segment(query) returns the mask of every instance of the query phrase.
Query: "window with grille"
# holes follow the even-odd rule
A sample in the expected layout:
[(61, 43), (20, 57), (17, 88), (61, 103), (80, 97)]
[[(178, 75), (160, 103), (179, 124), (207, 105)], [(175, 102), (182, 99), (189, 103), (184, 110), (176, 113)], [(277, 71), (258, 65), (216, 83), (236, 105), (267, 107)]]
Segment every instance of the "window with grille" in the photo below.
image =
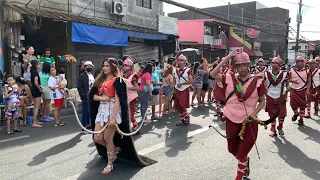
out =
[(152, 6), (151, 1), (152, 0), (136, 0), (136, 5), (139, 6), (151, 9), (152, 8), (151, 4)]

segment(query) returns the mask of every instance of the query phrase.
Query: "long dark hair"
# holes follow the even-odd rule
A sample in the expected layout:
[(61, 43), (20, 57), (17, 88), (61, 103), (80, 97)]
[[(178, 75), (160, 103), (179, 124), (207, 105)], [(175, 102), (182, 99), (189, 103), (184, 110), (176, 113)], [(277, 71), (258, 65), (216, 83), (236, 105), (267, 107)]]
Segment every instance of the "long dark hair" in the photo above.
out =
[(200, 65), (200, 63), (199, 62), (195, 62), (193, 68), (193, 72), (195, 75)]
[[(117, 66), (117, 60), (113, 58), (106, 58), (103, 62), (102, 64), (105, 64), (103, 63), (107, 62), (109, 63), (112, 74), (116, 77), (121, 77), (120, 72)], [(107, 76), (102, 72), (101, 72), (98, 76), (95, 81), (94, 86), (99, 87), (101, 86)]]
[(19, 76), (15, 78), (16, 83), (23, 85), (26, 85), (27, 84), (25, 80), (24, 81), (23, 77)]
[(31, 63), (31, 71), (37, 71), (37, 67), (36, 67), (39, 63), (39, 61), (37, 60), (32, 60)]
[(142, 74), (145, 74), (147, 72), (151, 74), (152, 74), (152, 69), (153, 65), (151, 63), (147, 63), (145, 66), (145, 67), (142, 72)]
[(43, 63), (42, 72), (44, 74), (50, 74), (50, 70), (51, 66), (49, 62), (45, 62)]
[(48, 51), (50, 52), (49, 58), (53, 57), (52, 56), (51, 53), (51, 49), (50, 48), (46, 48), (44, 52), (42, 57), (46, 57), (45, 52)]

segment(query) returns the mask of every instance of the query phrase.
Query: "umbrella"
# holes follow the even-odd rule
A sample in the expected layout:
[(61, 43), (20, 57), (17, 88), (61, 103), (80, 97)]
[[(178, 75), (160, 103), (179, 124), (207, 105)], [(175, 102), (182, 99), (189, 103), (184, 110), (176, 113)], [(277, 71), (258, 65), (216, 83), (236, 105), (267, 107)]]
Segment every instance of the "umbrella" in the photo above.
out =
[(183, 54), (187, 56), (194, 55), (201, 55), (202, 53), (199, 49), (189, 48), (185, 49), (184, 49), (178, 52), (177, 55), (178, 56), (181, 54)]

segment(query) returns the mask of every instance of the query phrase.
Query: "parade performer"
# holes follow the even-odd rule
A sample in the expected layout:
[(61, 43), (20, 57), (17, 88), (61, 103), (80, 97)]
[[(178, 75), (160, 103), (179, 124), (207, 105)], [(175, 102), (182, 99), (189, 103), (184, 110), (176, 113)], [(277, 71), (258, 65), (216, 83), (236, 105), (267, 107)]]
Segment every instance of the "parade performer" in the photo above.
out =
[(99, 144), (105, 147), (107, 151), (108, 163), (101, 173), (106, 174), (110, 173), (113, 169), (113, 163), (117, 158), (118, 156), (131, 161), (137, 162), (141, 165), (150, 165), (156, 161), (137, 155), (132, 138), (128, 136), (121, 137), (116, 131), (116, 123), (123, 133), (129, 133), (129, 117), (127, 95), (127, 89), (125, 80), (120, 77), (120, 73), (117, 67), (117, 59), (109, 58), (103, 61), (102, 71), (96, 80), (89, 94), (89, 100), (91, 120), (96, 120), (92, 123), (95, 131), (99, 131), (106, 125), (108, 126), (102, 134), (94, 134), (94, 141)]
[(189, 94), (189, 88), (193, 81), (193, 80), (190, 68), (185, 67), (187, 58), (182, 53), (178, 58), (178, 68), (174, 68), (175, 87), (174, 89), (175, 93), (174, 98), (174, 102), (175, 108), (179, 111), (180, 117), (180, 121), (176, 124), (177, 126), (188, 125), (190, 122), (190, 118), (186, 109), (190, 107)]
[[(265, 109), (268, 113), (271, 118), (276, 112), (280, 107), (280, 112), (278, 116), (279, 124), (277, 128), (279, 132), (279, 135), (284, 135), (283, 128), (283, 123), (285, 118), (287, 114), (286, 105), (286, 95), (285, 91), (284, 86), (288, 86), (288, 72), (280, 69), (283, 63), (282, 59), (279, 57), (274, 57), (271, 63), (272, 70), (267, 70), (265, 73), (266, 84), (268, 88), (268, 92), (266, 98), (266, 107)], [(277, 134), (275, 127), (276, 125), (276, 120), (274, 120), (271, 125), (271, 132), (269, 135), (272, 137), (276, 136)]]
[[(316, 68), (320, 69), (320, 58), (318, 55), (315, 59), (316, 63)], [(318, 104), (320, 103), (320, 84), (317, 89), (317, 92)]]
[[(225, 101), (225, 97), (226, 98), (224, 93), (225, 91), (225, 87), (224, 87), (222, 82), (218, 80), (215, 80), (214, 91), (214, 97), (216, 101), (216, 112), (215, 116), (219, 115), (221, 112), (221, 107), (220, 109), (221, 104)], [(229, 74), (231, 71), (230, 67), (229, 69), (228, 67), (229, 63), (227, 62), (225, 62), (220, 69), (220, 74), (223, 75)]]
[(305, 114), (305, 109), (307, 106), (307, 102), (306, 93), (310, 91), (308, 90), (307, 89), (307, 85), (310, 80), (309, 72), (305, 67), (306, 61), (302, 56), (298, 56), (296, 59), (296, 67), (291, 69), (289, 77), (289, 82), (291, 82), (290, 101), (290, 105), (294, 113), (294, 116), (292, 117), (292, 121), (296, 121), (300, 114), (300, 118), (298, 122), (298, 125), (304, 125), (303, 118)]
[[(242, 52), (237, 54), (237, 50), (234, 50), (218, 64), (211, 73), (212, 77), (222, 82), (226, 87), (225, 95), (226, 97), (230, 96), (223, 109), (224, 116), (226, 117), (226, 133), (228, 137), (237, 137), (242, 128), (243, 124), (247, 124), (247, 128), (245, 130), (245, 139), (236, 138), (228, 139), (228, 149), (230, 153), (234, 155), (234, 157), (238, 159), (238, 167), (236, 180), (241, 180), (244, 176), (246, 177), (250, 174), (249, 163), (249, 159), (248, 154), (255, 144), (258, 132), (258, 125), (256, 121), (252, 121), (253, 119), (257, 119), (257, 115), (265, 105), (265, 95), (267, 92), (267, 88), (265, 85), (263, 76), (255, 76), (250, 74), (248, 70), (250, 66), (250, 60), (248, 54)], [(220, 68), (232, 58), (232, 65), (233, 65), (236, 72), (232, 73), (226, 74), (219, 74)], [(236, 74), (237, 71), (238, 75), (234, 75)]]
[(311, 118), (311, 102), (315, 102), (314, 103), (315, 112), (314, 115), (318, 115), (319, 108), (318, 105), (318, 97), (317, 90), (319, 89), (320, 85), (320, 71), (317, 67), (316, 69), (316, 61), (315, 59), (311, 59), (310, 61), (309, 59), (309, 75), (311, 76), (310, 80), (311, 79), (308, 84), (309, 93), (307, 96), (308, 103), (307, 108), (307, 115), (304, 117), (309, 118)]
[(123, 69), (123, 77), (127, 79), (127, 93), (129, 106), (130, 112), (130, 120), (133, 126), (133, 130), (136, 131), (138, 128), (138, 124), (134, 117), (134, 116), (136, 109), (136, 98), (138, 98), (138, 92), (139, 88), (138, 83), (139, 76), (134, 72), (134, 68), (133, 63), (130, 57), (128, 57), (125, 60), (124, 59), (122, 71)]
[(265, 65), (265, 63), (264, 59), (260, 58), (258, 61), (258, 65), (255, 67), (254, 74), (256, 74), (263, 75), (264, 77), (265, 72), (267, 69)]

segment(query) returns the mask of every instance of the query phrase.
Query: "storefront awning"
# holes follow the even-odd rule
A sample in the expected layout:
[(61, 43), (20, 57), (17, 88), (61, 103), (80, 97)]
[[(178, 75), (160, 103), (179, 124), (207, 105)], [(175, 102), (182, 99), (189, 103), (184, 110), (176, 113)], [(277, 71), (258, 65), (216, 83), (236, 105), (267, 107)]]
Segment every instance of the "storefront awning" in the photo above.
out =
[(128, 35), (129, 37), (138, 38), (150, 40), (167, 40), (168, 38), (168, 36), (163, 34), (155, 34), (143, 32), (132, 31), (128, 31)]
[(113, 46), (127, 46), (128, 42), (128, 32), (129, 31), (112, 28), (105, 27), (86, 24), (78, 23), (72, 23), (72, 42), (83, 43), (84, 43)]

